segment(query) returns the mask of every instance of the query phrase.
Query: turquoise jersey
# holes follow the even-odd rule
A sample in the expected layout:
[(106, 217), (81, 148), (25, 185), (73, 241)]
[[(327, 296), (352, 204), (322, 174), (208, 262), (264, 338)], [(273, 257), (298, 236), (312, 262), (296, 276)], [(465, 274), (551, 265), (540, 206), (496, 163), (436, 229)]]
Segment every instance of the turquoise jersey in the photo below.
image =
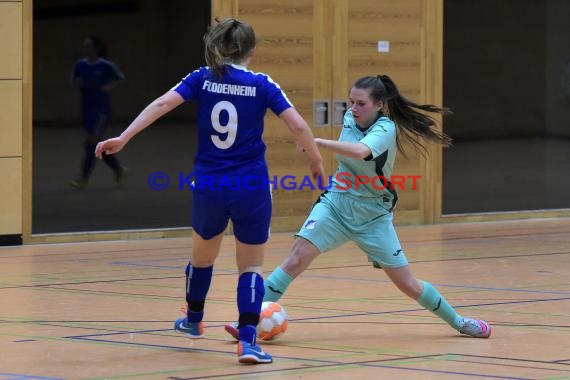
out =
[(364, 159), (354, 159), (336, 153), (336, 158), (339, 162), (339, 166), (333, 178), (333, 182), (330, 192), (347, 192), (351, 195), (358, 197), (373, 198), (378, 198), (384, 208), (391, 211), (395, 206), (398, 198), (395, 190), (390, 180), (397, 151), (396, 136), (396, 126), (393, 121), (383, 115), (379, 118), (366, 130), (361, 130), (357, 125), (352, 115), (352, 111), (348, 110), (344, 117), (343, 128), (338, 141), (365, 144), (371, 151), (371, 155)]

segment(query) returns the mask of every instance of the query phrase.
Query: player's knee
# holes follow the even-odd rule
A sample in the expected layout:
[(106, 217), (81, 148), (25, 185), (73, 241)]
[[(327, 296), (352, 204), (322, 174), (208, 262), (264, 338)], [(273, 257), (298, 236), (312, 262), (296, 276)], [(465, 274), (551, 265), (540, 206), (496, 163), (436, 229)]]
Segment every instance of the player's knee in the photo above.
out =
[(296, 272), (301, 268), (302, 262), (302, 261), (299, 255), (295, 254), (291, 254), (284, 262), (282, 266), (284, 270), (288, 273), (292, 273)]
[(415, 300), (415, 299), (419, 298), (422, 292), (423, 288), (420, 282), (416, 278), (411, 278), (396, 284), (399, 289), (405, 294), (409, 297)]
[(284, 270), (294, 278), (298, 275), (310, 264), (313, 259), (313, 253), (306, 249), (306, 245), (299, 242), (296, 242), (294, 245), (290, 254), (283, 264), (282, 266)]
[(240, 274), (247, 273), (247, 272), (256, 273), (261, 275), (263, 272), (262, 267), (260, 266), (245, 266), (242, 268), (238, 268)]
[(197, 255), (194, 255), (191, 261), (194, 267), (198, 267), (200, 268), (205, 267), (209, 267), (213, 265), (214, 265), (215, 259), (216, 258), (206, 257), (201, 257)]

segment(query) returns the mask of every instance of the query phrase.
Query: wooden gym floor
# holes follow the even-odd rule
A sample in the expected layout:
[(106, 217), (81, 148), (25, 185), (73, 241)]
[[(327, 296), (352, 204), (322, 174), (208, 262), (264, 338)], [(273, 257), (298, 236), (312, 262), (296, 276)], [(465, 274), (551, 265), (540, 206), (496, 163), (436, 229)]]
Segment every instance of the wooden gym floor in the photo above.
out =
[[(292, 286), (281, 302), (290, 314), (289, 331), (276, 343), (262, 345), (276, 360), (271, 365), (245, 366), (237, 364), (234, 344), (221, 326), (236, 318), (235, 294), (236, 280), (232, 236), (226, 237), (216, 270), (206, 309), (206, 339), (194, 341), (172, 332), (173, 320), (180, 316), (184, 297), (183, 271), (192, 242), (190, 238), (10, 247), (0, 249), (0, 379), (164, 379), (233, 378), (265, 378), (436, 379), (570, 379), (570, 219), (539, 219), (519, 221), (399, 227), (399, 234), (416, 275), (433, 283), (462, 314), (487, 319), (493, 326), (493, 336), (486, 340), (462, 336), (397, 291), (381, 270), (372, 268), (354, 245), (348, 244), (319, 258)], [(293, 240), (286, 234), (272, 235), (264, 270), (269, 271), (285, 258)]]

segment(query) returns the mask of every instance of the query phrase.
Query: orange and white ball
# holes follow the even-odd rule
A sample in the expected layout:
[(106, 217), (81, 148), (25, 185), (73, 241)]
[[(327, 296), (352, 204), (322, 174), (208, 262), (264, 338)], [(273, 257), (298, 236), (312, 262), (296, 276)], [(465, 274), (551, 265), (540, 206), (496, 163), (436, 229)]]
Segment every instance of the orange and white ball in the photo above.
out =
[(287, 330), (288, 324), (288, 315), (284, 308), (275, 302), (263, 302), (260, 315), (260, 320), (257, 327), (257, 335), (259, 339), (266, 341), (275, 340)]

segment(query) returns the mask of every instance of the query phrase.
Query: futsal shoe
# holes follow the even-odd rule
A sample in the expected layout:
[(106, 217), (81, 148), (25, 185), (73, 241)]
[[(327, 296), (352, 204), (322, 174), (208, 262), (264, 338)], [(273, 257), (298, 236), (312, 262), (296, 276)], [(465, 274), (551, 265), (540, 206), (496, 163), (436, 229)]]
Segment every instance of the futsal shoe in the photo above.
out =
[(88, 180), (83, 178), (81, 178), (74, 180), (70, 181), (70, 185), (76, 189), (81, 190), (82, 190), (87, 186), (88, 182)]
[(486, 321), (469, 318), (463, 318), (463, 320), (459, 332), (463, 334), (478, 338), (489, 338), (491, 334), (492, 330), (490, 325)]
[(199, 339), (204, 337), (204, 331), (202, 322), (188, 322), (187, 317), (183, 317), (176, 320), (174, 325), (174, 329), (176, 332), (184, 334), (190, 338), (195, 339)]
[(227, 333), (229, 333), (237, 342), (239, 339), (239, 335), (238, 324), (237, 322), (233, 322), (225, 325), (224, 328)]
[(238, 359), (239, 363), (250, 364), (261, 364), (272, 363), (273, 361), (272, 357), (268, 354), (263, 351), (259, 345), (255, 344), (253, 345), (247, 342), (243, 341), (238, 341), (237, 351)]

